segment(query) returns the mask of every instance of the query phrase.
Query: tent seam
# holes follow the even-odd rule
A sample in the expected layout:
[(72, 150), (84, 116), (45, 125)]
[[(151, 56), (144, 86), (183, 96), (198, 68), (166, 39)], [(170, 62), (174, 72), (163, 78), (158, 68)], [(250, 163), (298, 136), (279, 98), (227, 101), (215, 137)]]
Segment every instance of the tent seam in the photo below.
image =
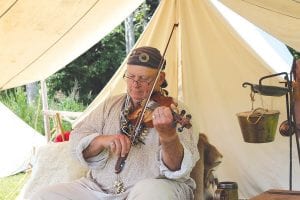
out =
[[(241, 0), (244, 1), (246, 3), (250, 4), (257, 7), (270, 11), (276, 13), (289, 17), (296, 19), (300, 19), (299, 17), (295, 17), (291, 15), (286, 14), (281, 12), (276, 11), (262, 6), (249, 2), (246, 0)], [(300, 3), (299, 1), (293, 0), (291, 0), (297, 3)]]
[(19, 1), (17, 0), (9, 6), (0, 16), (0, 20), (10, 9), (11, 11), (11, 8), (15, 6), (15, 4)]

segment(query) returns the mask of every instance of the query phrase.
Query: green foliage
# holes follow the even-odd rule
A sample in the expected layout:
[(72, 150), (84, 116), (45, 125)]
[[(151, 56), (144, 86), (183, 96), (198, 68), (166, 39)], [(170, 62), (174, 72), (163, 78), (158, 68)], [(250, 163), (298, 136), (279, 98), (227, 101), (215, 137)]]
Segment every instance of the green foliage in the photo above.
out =
[(147, 16), (147, 12), (149, 12), (150, 8), (148, 4), (143, 3), (134, 13), (134, 21), (133, 19), (134, 24), (135, 40), (137, 40), (138, 39), (140, 35), (143, 31), (145, 27), (147, 22), (149, 21), (150, 17)]
[[(54, 98), (49, 100), (49, 109), (53, 110), (66, 111), (80, 112), (84, 111), (86, 107), (87, 106), (80, 102), (79, 101), (79, 97), (78, 84), (76, 80), (74, 87), (71, 89), (72, 90), (67, 92), (67, 96), (63, 93), (60, 91), (56, 92)], [(67, 131), (71, 130), (72, 129), (72, 125), (69, 122), (62, 120), (62, 125), (64, 130)], [(51, 127), (53, 127), (53, 121), (51, 121)]]
[(292, 48), (288, 46), (287, 47), (288, 49), (292, 55), (295, 59), (300, 59), (300, 52), (298, 52)]
[[(5, 105), (29, 125), (37, 131), (45, 135), (44, 127), (41, 98), (39, 96), (36, 105), (28, 105), (27, 102), (26, 93), (24, 87), (20, 87), (8, 90), (0, 92), (0, 101)], [(82, 103), (78, 102), (79, 96), (78, 87), (75, 81), (75, 85), (72, 90), (67, 92), (67, 96), (61, 92), (57, 92), (55, 98), (49, 100), (49, 109), (54, 110), (79, 112), (83, 111), (87, 106)], [(71, 130), (71, 124), (63, 120), (62, 126), (63, 125), (64, 130)], [(53, 120), (51, 120), (50, 126), (53, 127)]]
[(84, 104), (79, 102), (79, 92), (78, 83), (79, 82), (75, 81), (75, 84), (71, 90), (67, 92), (67, 96), (63, 93), (59, 91), (58, 91), (54, 97), (54, 98), (49, 101), (49, 105), (50, 109), (55, 110), (67, 111), (82, 112), (86, 107)]
[(35, 102), (39, 102), (35, 105), (27, 105), (27, 101), (25, 89), (24, 87), (19, 87), (13, 89), (2, 91), (0, 94), (0, 101), (9, 108), (18, 116), (22, 119), (33, 128), (39, 132), (42, 133), (44, 132), (43, 123), (43, 119), (41, 101), (39, 97)]
[(78, 81), (78, 87), (80, 99), (86, 104), (90, 103), (106, 84), (118, 67), (119, 67), (125, 56), (124, 31), (123, 26), (118, 26), (115, 30), (85, 53), (68, 65), (63, 69), (52, 76), (48, 79), (47, 83), (49, 90), (49, 96), (50, 98), (54, 96), (56, 91), (60, 91), (67, 94), (71, 87)]

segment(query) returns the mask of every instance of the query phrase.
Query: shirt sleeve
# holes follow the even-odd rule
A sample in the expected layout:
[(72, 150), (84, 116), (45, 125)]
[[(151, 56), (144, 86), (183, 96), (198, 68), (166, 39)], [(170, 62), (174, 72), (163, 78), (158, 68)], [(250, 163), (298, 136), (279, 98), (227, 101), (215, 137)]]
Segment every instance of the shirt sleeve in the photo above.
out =
[[(197, 145), (199, 137), (199, 134), (195, 134), (193, 131), (193, 127), (192, 127), (188, 129), (184, 128), (182, 132), (178, 133), (179, 138), (184, 150), (183, 160), (182, 161), (180, 170), (176, 171), (172, 171), (167, 168), (162, 160), (162, 151), (160, 148), (159, 153), (159, 160), (158, 158), (159, 167), (161, 175), (162, 175), (170, 179), (175, 179), (178, 181), (185, 181), (190, 178), (190, 174), (197, 161), (199, 160), (199, 153)], [(179, 108), (183, 108), (182, 104), (179, 101)], [(178, 124), (177, 128), (180, 126)]]
[(76, 148), (76, 153), (77, 157), (81, 164), (87, 166), (92, 169), (101, 168), (103, 168), (109, 156), (109, 151), (106, 149), (105, 149), (98, 154), (98, 155), (91, 157), (87, 159), (84, 158), (82, 153), (85, 148), (89, 145), (94, 138), (98, 136), (97, 132), (93, 134), (89, 135), (81, 139)]
[(86, 159), (83, 156), (83, 150), (91, 143), (94, 138), (100, 135), (103, 135), (103, 130), (105, 115), (105, 102), (104, 102), (90, 113), (84, 120), (77, 124), (71, 132), (70, 140), (71, 146), (71, 151), (74, 158), (78, 160), (82, 164), (90, 168), (101, 167), (105, 164), (106, 160), (107, 160), (108, 154), (107, 150), (103, 150), (101, 153), (96, 156)]
[(160, 148), (159, 155), (159, 163), (160, 173), (164, 176), (170, 179), (174, 179), (176, 180), (183, 179), (185, 180), (189, 178), (189, 175), (194, 165), (192, 153), (183, 145), (184, 150), (184, 154), (180, 170), (174, 171), (169, 170), (168, 168), (164, 163), (162, 159), (162, 151)]

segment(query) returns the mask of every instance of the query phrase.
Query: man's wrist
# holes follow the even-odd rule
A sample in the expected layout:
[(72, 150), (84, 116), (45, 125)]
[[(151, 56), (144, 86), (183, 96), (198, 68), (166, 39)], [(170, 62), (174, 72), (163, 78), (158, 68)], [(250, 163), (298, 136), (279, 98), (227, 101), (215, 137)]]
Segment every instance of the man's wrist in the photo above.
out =
[(168, 145), (166, 144), (171, 144), (179, 140), (178, 134), (176, 132), (174, 135), (166, 137), (159, 137), (161, 145), (162, 144), (163, 146), (163, 144)]

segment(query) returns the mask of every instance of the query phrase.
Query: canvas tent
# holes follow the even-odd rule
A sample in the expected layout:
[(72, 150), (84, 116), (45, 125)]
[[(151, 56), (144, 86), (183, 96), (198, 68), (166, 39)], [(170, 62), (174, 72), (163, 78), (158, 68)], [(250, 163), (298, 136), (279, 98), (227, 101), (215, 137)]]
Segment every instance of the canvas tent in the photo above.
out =
[(1, 123), (0, 138), (0, 160), (1, 164), (0, 169), (0, 177), (12, 175), (25, 170), (29, 168), (30, 164), (33, 160), (35, 149), (40, 146), (46, 143), (46, 139), (42, 135), (36, 131), (23, 121), (5, 106), (0, 102), (0, 119)]
[[(223, 162), (218, 170), (219, 180), (230, 180), (238, 182), (241, 196), (247, 198), (271, 188), (288, 188), (288, 139), (277, 135), (274, 143), (264, 144), (252, 144), (244, 143), (240, 131), (235, 114), (250, 109), (249, 89), (242, 88), (241, 84), (245, 81), (256, 83), (260, 77), (273, 73), (272, 68), (265, 63), (239, 36), (216, 9), (209, 0), (199, 1), (163, 0), (151, 22), (138, 42), (137, 46), (150, 44), (163, 50), (174, 23), (179, 23), (166, 54), (167, 62), (166, 70), (170, 93), (189, 106), (193, 119), (193, 125), (196, 132), (200, 131), (206, 133), (212, 142), (222, 153), (224, 157)], [(1, 88), (3, 89), (19, 85), (27, 82), (42, 79), (67, 64), (72, 58), (86, 50), (79, 44), (64, 44), (59, 42), (69, 35), (65, 31), (65, 35), (50, 46), (31, 62), (26, 61), (22, 68), (14, 72), (16, 59), (11, 56), (1, 58), (6, 58), (10, 68), (4, 68), (1, 63), (1, 71), (6, 71), (5, 76), (1, 75)], [(290, 17), (279, 12), (275, 12), (270, 9), (261, 10), (248, 8), (258, 17), (253, 22), (299, 51), (299, 18), (295, 16)], [(123, 64), (112, 79), (86, 112), (103, 100), (111, 95), (124, 91), (124, 84), (120, 78), (125, 69)], [(265, 107), (271, 109), (277, 109), (281, 111), (280, 122), (286, 118), (284, 98), (257, 97), (256, 106), (261, 106), (261, 98)], [(268, 1), (270, 5), (276, 6), (277, 9), (284, 8), (286, 13), (300, 13), (299, 3), (295, 1)], [(293, 180), (295, 189), (300, 188), (299, 167), (294, 144), (293, 154), (294, 172)], [(86, 31), (90, 34), (74, 34), (78, 40), (83, 42), (85, 37), (92, 38), (94, 31), (91, 27)], [(127, 10), (136, 6), (141, 2), (135, 1), (126, 1), (126, 5), (134, 5)], [(123, 11), (121, 1), (114, 5), (112, 11), (119, 9)], [(68, 53), (58, 54), (51, 50), (59, 47)], [(11, 38), (7, 37), (7, 41), (0, 39), (0, 44), (8, 45)], [(278, 32), (277, 27), (284, 22), (284, 32)], [(51, 70), (47, 73), (43, 71), (37, 72), (38, 66)], [(266, 23), (261, 23), (262, 13), (266, 13)], [(79, 45), (74, 54), (67, 50), (76, 49), (71, 45)], [(10, 50), (11, 55), (18, 52), (22, 55), (25, 51), (16, 51)], [(277, 84), (277, 79), (267, 84)], [(104, 7), (108, 1), (100, 1)], [(247, 2), (257, 3), (261, 2), (252, 0)], [(0, 27), (4, 27), (3, 23), (0, 19)], [(75, 23), (70, 32), (76, 29)], [(106, 20), (115, 20), (107, 17)], [(101, 12), (96, 12), (100, 17)], [(22, 79), (23, 76), (28, 78)], [(289, 23), (285, 23), (287, 19)]]

